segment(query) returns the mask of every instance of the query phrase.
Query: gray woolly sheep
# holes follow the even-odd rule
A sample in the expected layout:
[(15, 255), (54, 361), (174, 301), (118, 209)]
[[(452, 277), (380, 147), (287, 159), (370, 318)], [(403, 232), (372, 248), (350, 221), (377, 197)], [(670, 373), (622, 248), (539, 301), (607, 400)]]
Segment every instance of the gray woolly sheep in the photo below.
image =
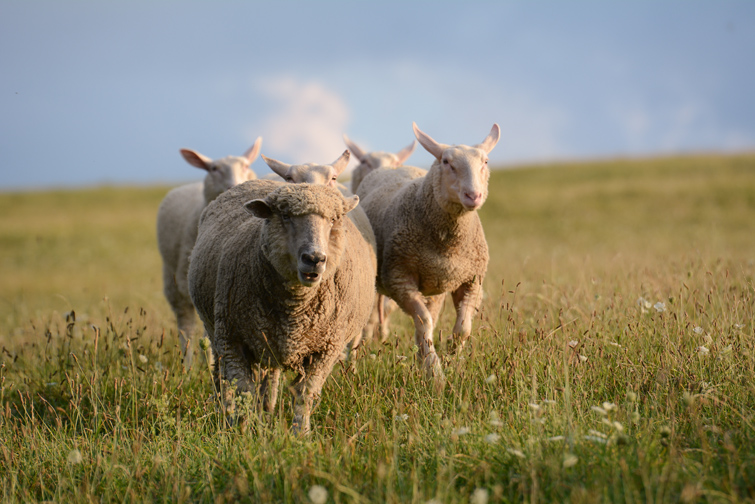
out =
[(482, 282), (486, 272), (489, 256), (486, 240), (477, 212), (487, 197), (489, 176), (488, 155), (499, 139), (500, 129), (496, 123), (484, 141), (476, 146), (440, 144), (414, 126), (414, 132), (419, 141), (436, 159), (428, 172), (414, 168), (378, 169), (367, 175), (360, 185), (357, 193), (373, 227), (378, 245), (378, 292), (390, 296), (414, 320), (416, 345), (427, 376), (434, 377), (436, 388), (442, 388), (445, 380), (433, 343), (433, 332), (446, 293), (451, 292), (457, 315), (450, 347), (454, 351), (462, 346), (471, 333), (473, 316), (481, 301)]
[(172, 309), (176, 316), (180, 345), (184, 358), (184, 365), (190, 368), (192, 361), (191, 337), (195, 323), (195, 311), (188, 292), (187, 278), (190, 254), (196, 240), (198, 224), (202, 210), (222, 192), (240, 183), (257, 178), (249, 167), (259, 153), (262, 140), (260, 136), (241, 157), (229, 156), (214, 161), (206, 156), (188, 149), (180, 149), (182, 156), (191, 165), (207, 171), (204, 181), (180, 186), (170, 191), (160, 205), (157, 217), (157, 238), (158, 246), (163, 262), (163, 275), (164, 293)]
[(413, 152), (416, 146), (416, 140), (406, 147), (396, 153), (385, 152), (381, 151), (365, 152), (344, 134), (343, 137), (345, 143), (351, 152), (356, 156), (360, 163), (352, 172), (351, 177), (351, 189), (352, 193), (356, 194), (360, 183), (367, 174), (379, 168), (396, 168), (403, 165)]
[(234, 414), (234, 393), (248, 393), (260, 400), (266, 410), (274, 409), (281, 371), (289, 368), (299, 373), (292, 386), (294, 411), (293, 428), (304, 434), (309, 430), (311, 409), (335, 363), (341, 358), (343, 347), (365, 326), (373, 307), (375, 292), (376, 261), (371, 258), (370, 247), (350, 219), (343, 217), (358, 204), (358, 197), (344, 198), (336, 189), (308, 184), (289, 184), (258, 179), (236, 186), (220, 196), (203, 211), (189, 270), (189, 291), (210, 339), (215, 358), (214, 379), (229, 414)]
[[(346, 187), (336, 181), (348, 164), (350, 153), (347, 149), (336, 161), (329, 165), (321, 165), (313, 163), (298, 165), (290, 165), (262, 155), (263, 159), (273, 171), (285, 181), (289, 183), (307, 183), (317, 185), (324, 185), (337, 188), (346, 198), (354, 196)], [(372, 256), (376, 257), (376, 244), (374, 234), (367, 216), (362, 208), (359, 206), (347, 214), (360, 231), (367, 242), (372, 246)], [(352, 341), (351, 348), (355, 350), (363, 340), (369, 341), (378, 325), (378, 311), (376, 306), (373, 316), (363, 330), (361, 336)]]

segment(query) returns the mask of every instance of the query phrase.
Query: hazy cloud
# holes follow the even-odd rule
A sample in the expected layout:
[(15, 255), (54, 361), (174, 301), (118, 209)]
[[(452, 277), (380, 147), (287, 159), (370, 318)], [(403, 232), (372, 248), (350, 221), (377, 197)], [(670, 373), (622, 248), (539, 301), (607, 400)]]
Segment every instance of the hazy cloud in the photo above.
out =
[(257, 82), (257, 89), (265, 98), (273, 102), (267, 117), (262, 120), (259, 131), (264, 131), (264, 151), (288, 163), (304, 163), (308, 162), (329, 163), (337, 159), (345, 149), (342, 138), (349, 121), (349, 109), (343, 99), (321, 82), (313, 80), (305, 81), (289, 76), (275, 76), (262, 79)]

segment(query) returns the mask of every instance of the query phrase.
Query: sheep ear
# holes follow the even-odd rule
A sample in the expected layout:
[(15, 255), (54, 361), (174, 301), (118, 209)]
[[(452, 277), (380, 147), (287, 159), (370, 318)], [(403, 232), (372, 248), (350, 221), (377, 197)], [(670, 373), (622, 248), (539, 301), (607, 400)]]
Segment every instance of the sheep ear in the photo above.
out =
[(244, 153), (243, 157), (248, 159), (250, 164), (256, 159), (259, 154), (262, 141), (262, 137), (260, 135), (256, 140), (252, 146)]
[(243, 204), (246, 211), (250, 214), (254, 216), (262, 219), (266, 219), (270, 217), (273, 213), (271, 209), (265, 201), (260, 199), (255, 200), (251, 200)]
[(417, 142), (415, 139), (412, 144), (399, 151), (396, 155), (398, 159), (398, 164), (401, 165), (409, 158), (414, 151), (416, 147)]
[(365, 157), (365, 152), (349, 139), (345, 133), (343, 136), (345, 143), (350, 151), (355, 155), (360, 162), (364, 162), (363, 161)]
[(431, 154), (440, 161), (443, 151), (449, 146), (437, 142), (428, 135), (420, 130), (414, 122), (413, 124), (413, 129), (416, 137), (420, 144)]
[(347, 213), (354, 209), (358, 205), (359, 201), (359, 197), (357, 195), (353, 195), (353, 196), (346, 198), (345, 199), (344, 210), (345, 208), (345, 213)]
[(345, 169), (349, 162), (350, 156), (350, 150), (345, 150), (341, 156), (335, 161), (331, 164), (337, 176)]
[(180, 149), (180, 152), (184, 159), (191, 165), (208, 171), (213, 160), (199, 153), (189, 149)]
[(490, 153), (500, 139), (500, 127), (496, 122), (491, 129), (489, 134), (482, 143), (478, 144), (478, 148), (483, 149), (486, 153)]
[(291, 165), (283, 163), (274, 159), (262, 155), (261, 156), (266, 163), (274, 172), (280, 176), (285, 179)]

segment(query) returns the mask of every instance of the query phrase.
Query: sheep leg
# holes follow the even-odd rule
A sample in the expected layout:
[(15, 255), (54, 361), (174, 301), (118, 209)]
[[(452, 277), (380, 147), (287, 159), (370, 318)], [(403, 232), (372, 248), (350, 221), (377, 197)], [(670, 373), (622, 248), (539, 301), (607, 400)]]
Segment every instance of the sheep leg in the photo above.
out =
[(379, 325), (380, 333), (380, 342), (382, 343), (386, 341), (390, 335), (389, 321), (388, 319), (391, 313), (395, 310), (396, 306), (395, 302), (387, 296), (378, 294), (378, 299), (380, 315)]
[(179, 258), (176, 271), (171, 283), (175, 286), (173, 296), (173, 301), (169, 299), (176, 315), (179, 337), (180, 346), (184, 360), (184, 366), (187, 370), (191, 367), (193, 360), (192, 335), (195, 324), (195, 310), (189, 294), (188, 285), (188, 275), (190, 251), (182, 249)]
[[(445, 377), (433, 343), (433, 336), (434, 322), (433, 315), (426, 305), (425, 299), (418, 290), (408, 293), (397, 301), (403, 310), (413, 318), (415, 329), (415, 343), (418, 348), (418, 357), (422, 363), (427, 378), (432, 378), (436, 391), (441, 391), (445, 385)], [(428, 298), (431, 307), (437, 310), (435, 297)]]
[(471, 333), (472, 329), (472, 322), (474, 314), (478, 308), (481, 298), (481, 284), (478, 282), (471, 282), (463, 285), (453, 292), (452, 296), (457, 315), (451, 340), (449, 342), (449, 351), (453, 353), (461, 350)]
[(263, 398), (263, 407), (265, 411), (273, 411), (277, 402), (279, 385), (281, 373), (281, 368), (276, 368), (268, 371), (265, 375), (261, 383), (260, 392), (260, 397)]
[(249, 357), (249, 349), (239, 341), (230, 341), (225, 333), (223, 321), (216, 320), (215, 327), (215, 335), (213, 339), (213, 350), (217, 356), (215, 364), (216, 368), (214, 375), (216, 382), (216, 388), (219, 392), (226, 412), (231, 422), (236, 418), (235, 396), (246, 393), (253, 394), (257, 393), (255, 376), (252, 372), (251, 361)]
[(304, 366), (304, 374), (299, 376), (296, 383), (292, 388), (293, 396), (293, 405), (294, 415), (292, 425), (294, 433), (304, 435), (310, 432), (310, 417), (312, 408), (315, 402), (319, 397), (325, 381), (330, 374), (335, 364), (340, 359), (340, 352), (336, 351), (312, 356), (310, 362)]

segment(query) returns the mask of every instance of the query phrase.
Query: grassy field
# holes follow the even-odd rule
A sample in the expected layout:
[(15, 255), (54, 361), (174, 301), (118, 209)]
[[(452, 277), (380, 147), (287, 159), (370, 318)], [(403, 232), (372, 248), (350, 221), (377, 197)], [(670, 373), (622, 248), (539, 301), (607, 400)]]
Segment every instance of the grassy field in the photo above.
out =
[[(181, 367), (172, 314), (161, 293), (160, 264), (154, 237), (155, 212), (167, 188), (112, 188), (0, 195), (0, 497), (3, 502), (417, 502), (572, 502), (755, 502), (755, 154), (576, 163), (494, 172), (481, 216), (492, 253), (483, 303), (470, 343), (460, 356), (444, 356), (448, 387), (436, 396), (414, 363), (411, 321), (401, 313), (393, 318), (394, 335), (387, 344), (368, 343), (355, 360), (336, 367), (312, 417), (313, 434), (303, 439), (290, 435), (291, 404), (285, 387), (274, 414), (249, 413), (249, 421), (228, 428), (214, 403), (209, 370), (200, 363), (186, 375)], [(449, 305), (438, 327), (448, 333), (453, 321)]]

